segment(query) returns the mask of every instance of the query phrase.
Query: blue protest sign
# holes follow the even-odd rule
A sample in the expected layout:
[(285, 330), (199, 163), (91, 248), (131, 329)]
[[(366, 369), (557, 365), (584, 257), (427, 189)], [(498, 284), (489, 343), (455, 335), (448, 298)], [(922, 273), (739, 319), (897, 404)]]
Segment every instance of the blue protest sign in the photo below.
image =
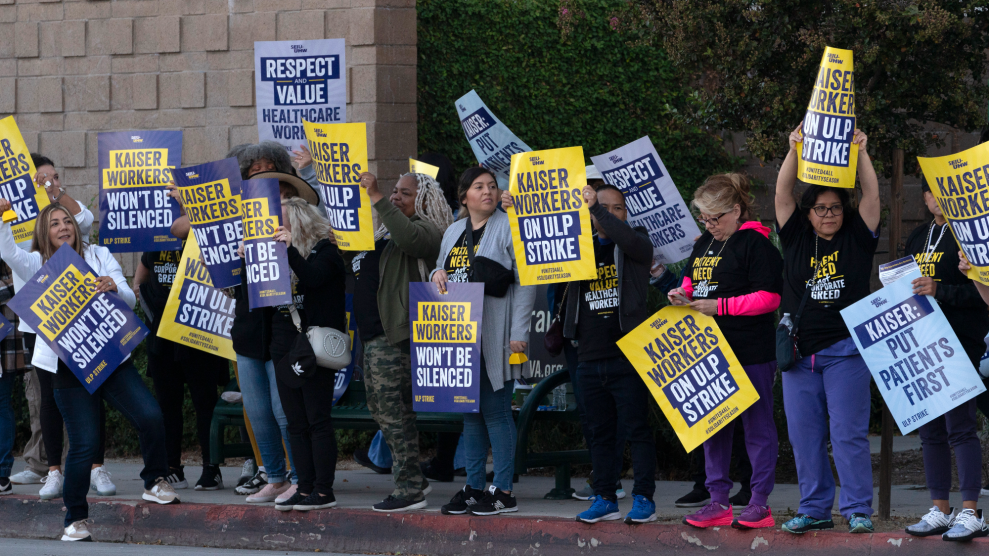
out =
[[(0, 341), (6, 338), (10, 333), (14, 331), (14, 328), (12, 324), (7, 318), (0, 314)], [(0, 373), (2, 373), (2, 369), (0, 369)]]
[(237, 254), (238, 245), (242, 238), (242, 226), (240, 204), (242, 181), (237, 158), (228, 159), (180, 169), (173, 174), (189, 221), (214, 287), (221, 289), (241, 284), (241, 262)]
[(479, 381), (488, 379), (480, 365), (481, 355), (480, 328), (482, 324), (484, 288), (482, 283), (447, 283), (448, 294), (439, 294), (435, 284), (427, 282), (411, 282), (409, 286), (410, 303), (411, 355), (413, 382), (413, 410), (418, 411), (472, 413), (479, 412)]
[(241, 209), (243, 229), (244, 253), (249, 304), (251, 309), (289, 304), (292, 300), (291, 270), (288, 264), (287, 248), (284, 243), (274, 241), (273, 237), (277, 228), (281, 225), (281, 206), (278, 180), (273, 178), (246, 180), (242, 182)]
[(63, 244), (56, 252), (8, 303), (9, 307), (37, 333), (39, 339), (45, 342), (76, 376), (91, 395), (127, 357), (148, 334), (148, 330), (128, 305), (112, 292), (96, 294), (96, 272), (67, 244)]
[(937, 303), (932, 298), (913, 294), (912, 280), (922, 277), (916, 269), (840, 312), (882, 395), (901, 432), (905, 435), (985, 391), (985, 386)]
[(457, 110), (463, 130), (480, 165), (494, 172), (500, 188), (507, 189), (511, 164), (511, 158), (513, 154), (532, 151), (530, 147), (520, 139), (490, 111), (475, 91), (471, 91), (456, 101)]
[(170, 234), (171, 223), (179, 216), (179, 206), (167, 194), (166, 186), (172, 179), (172, 170), (180, 165), (182, 149), (182, 131), (141, 131), (98, 133), (98, 161), (100, 173), (100, 243), (113, 252), (171, 251), (181, 249), (181, 240)]

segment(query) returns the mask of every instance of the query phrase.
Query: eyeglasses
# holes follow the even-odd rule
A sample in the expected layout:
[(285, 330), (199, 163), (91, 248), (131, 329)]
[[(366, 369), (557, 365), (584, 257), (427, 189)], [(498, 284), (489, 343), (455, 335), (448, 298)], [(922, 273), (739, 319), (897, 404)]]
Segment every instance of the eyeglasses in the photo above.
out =
[(823, 205), (816, 205), (812, 207), (815, 214), (819, 217), (824, 217), (830, 212), (834, 216), (838, 216), (842, 215), (843, 211), (843, 205), (838, 204), (827, 207)]
[(700, 218), (697, 219), (698, 223), (704, 226), (708, 225), (715, 226), (718, 224), (720, 217), (724, 216), (728, 212), (724, 212), (716, 216), (708, 219)]

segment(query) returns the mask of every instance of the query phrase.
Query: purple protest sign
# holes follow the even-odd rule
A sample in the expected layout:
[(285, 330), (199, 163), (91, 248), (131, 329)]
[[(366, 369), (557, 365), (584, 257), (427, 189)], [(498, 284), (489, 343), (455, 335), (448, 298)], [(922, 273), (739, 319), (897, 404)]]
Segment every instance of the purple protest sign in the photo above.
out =
[(273, 237), (281, 221), (281, 206), (278, 180), (273, 178), (243, 180), (241, 195), (241, 211), (243, 228), (244, 253), (250, 309), (288, 304), (292, 302), (291, 272), (288, 262), (287, 249), (284, 243), (274, 241)]

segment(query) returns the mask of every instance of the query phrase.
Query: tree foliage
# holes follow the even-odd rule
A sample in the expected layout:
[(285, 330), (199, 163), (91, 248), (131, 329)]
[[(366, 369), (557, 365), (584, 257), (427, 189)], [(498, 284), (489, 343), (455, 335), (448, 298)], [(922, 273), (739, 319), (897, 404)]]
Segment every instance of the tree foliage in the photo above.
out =
[(870, 149), (876, 153), (879, 168), (889, 173), (892, 148), (904, 148), (909, 162), (932, 146), (943, 147), (944, 137), (924, 125), (931, 121), (969, 131), (985, 124), (988, 89), (985, 83), (989, 42), (989, 2), (982, 0), (635, 0), (638, 11), (628, 26), (637, 33), (650, 33), (654, 44), (661, 45), (675, 64), (691, 75), (717, 109), (719, 124), (726, 129), (746, 132), (749, 152), (766, 161), (786, 153), (785, 136), (802, 120), (825, 45), (854, 51), (857, 125), (870, 136)]

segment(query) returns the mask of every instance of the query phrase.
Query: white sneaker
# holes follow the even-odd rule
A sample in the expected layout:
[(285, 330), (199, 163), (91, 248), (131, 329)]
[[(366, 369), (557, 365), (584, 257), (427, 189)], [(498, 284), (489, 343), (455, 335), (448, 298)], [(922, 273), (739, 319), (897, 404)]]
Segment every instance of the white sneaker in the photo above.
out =
[(946, 541), (969, 541), (975, 538), (989, 536), (989, 527), (983, 518), (982, 510), (965, 509), (956, 516), (952, 528), (942, 535), (942, 539)]
[(164, 505), (181, 503), (173, 487), (169, 484), (167, 480), (163, 478), (159, 478), (151, 490), (145, 490), (142, 496), (143, 499), (149, 501)]
[(64, 533), (60, 540), (64, 541), (75, 542), (79, 541), (86, 542), (93, 542), (85, 520), (82, 520), (72, 523), (69, 527), (65, 528)]
[(297, 491), (297, 484), (292, 484), (285, 492), (278, 496), (275, 500), (275, 505), (282, 504), (287, 501), (295, 495)]
[(92, 490), (102, 496), (112, 496), (116, 494), (116, 487), (112, 481), (110, 472), (106, 471), (105, 466), (101, 466), (91, 470), (91, 490)]
[(921, 519), (918, 523), (909, 526), (905, 529), (908, 534), (921, 537), (944, 534), (951, 529), (955, 518), (955, 513), (953, 508), (949, 510), (949, 514), (942, 513), (935, 505)]
[(286, 482), (280, 487), (274, 487), (271, 483), (267, 484), (258, 492), (247, 497), (245, 502), (252, 503), (270, 503), (275, 501), (279, 498), (293, 486)]
[(41, 480), (44, 485), (39, 492), (40, 499), (45, 500), (49, 500), (62, 497), (63, 481), (63, 476), (58, 469), (49, 471), (48, 475), (42, 478)]
[(26, 469), (10, 477), (10, 481), (15, 484), (19, 484), (23, 485), (30, 484), (42, 484), (43, 476), (36, 473), (30, 469)]

